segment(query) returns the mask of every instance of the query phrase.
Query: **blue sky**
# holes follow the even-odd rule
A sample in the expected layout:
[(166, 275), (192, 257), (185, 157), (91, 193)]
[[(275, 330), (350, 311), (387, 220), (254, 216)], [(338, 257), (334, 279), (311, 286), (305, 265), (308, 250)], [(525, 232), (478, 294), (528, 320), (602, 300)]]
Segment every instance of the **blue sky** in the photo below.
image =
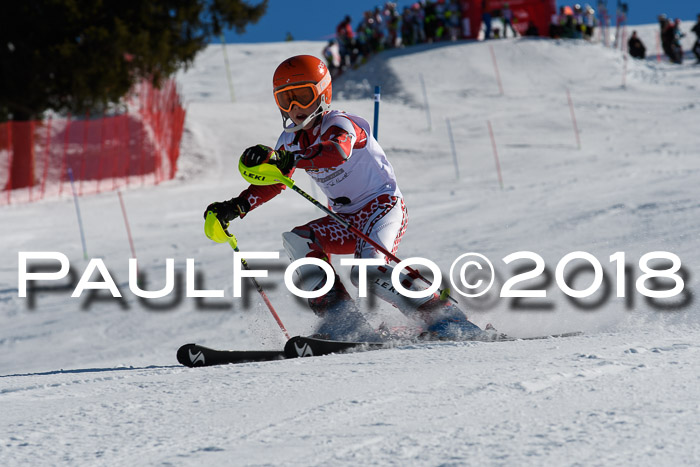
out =
[[(363, 12), (384, 4), (386, 0), (352, 0), (348, 1), (328, 0), (269, 0), (268, 12), (257, 24), (248, 26), (245, 34), (239, 35), (232, 31), (226, 32), (226, 41), (231, 42), (282, 42), (289, 31), (296, 40), (326, 40), (334, 35), (335, 27), (347, 13), (353, 18), (353, 28), (358, 24)], [(700, 2), (693, 0), (626, 0), (629, 7), (628, 24), (645, 24), (654, 23), (658, 14), (664, 13), (671, 17), (679, 17), (685, 21), (694, 23), (700, 10)], [(568, 1), (557, 0), (557, 5), (571, 5), (575, 3), (585, 4), (586, 0)], [(414, 2), (399, 0), (396, 2), (400, 10)], [(607, 0), (608, 9), (614, 11), (618, 0)], [(589, 0), (588, 2), (596, 9), (598, 0)], [(683, 29), (689, 29), (693, 25), (685, 24)], [(250, 3), (256, 3), (256, 0), (246, 0)]]

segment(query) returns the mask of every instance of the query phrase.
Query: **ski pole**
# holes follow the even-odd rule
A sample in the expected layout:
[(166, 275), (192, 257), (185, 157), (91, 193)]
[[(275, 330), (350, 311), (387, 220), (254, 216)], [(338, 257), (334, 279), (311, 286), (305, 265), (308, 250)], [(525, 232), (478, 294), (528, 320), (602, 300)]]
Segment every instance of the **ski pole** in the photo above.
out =
[[(267, 306), (273, 317), (288, 340), (291, 338), (280, 318), (262, 287), (254, 277), (250, 277), (253, 284)], [(232, 234), (228, 244), (235, 250), (233, 251), (240, 253), (240, 250), (238, 249), (235, 237)], [(246, 260), (241, 257), (241, 262), (243, 266), (246, 270), (250, 269)]]
[[(213, 212), (209, 211), (207, 217), (205, 224), (205, 234), (211, 239), (219, 243), (228, 243), (234, 251), (240, 253), (237, 244), (237, 240), (234, 235), (230, 234), (226, 228), (221, 223)], [(273, 317), (288, 340), (291, 338), (280, 318), (262, 287), (254, 277), (249, 277), (268, 308)], [(246, 270), (250, 269), (246, 260), (241, 257), (241, 263)]]
[[(247, 167), (240, 163), (239, 170), (245, 179), (259, 185), (265, 185), (281, 183), (296, 192), (337, 221), (351, 232), (364, 240), (397, 264), (401, 262), (401, 260), (376, 241), (373, 240), (351, 223), (334, 212), (297, 186), (292, 179), (282, 174), (276, 166), (268, 164), (264, 164), (251, 168)], [(415, 269), (406, 266), (405, 269), (430, 286), (433, 283), (427, 279)], [(447, 290), (439, 289), (441, 299), (449, 299), (455, 303), (459, 303), (455, 299), (450, 296)]]

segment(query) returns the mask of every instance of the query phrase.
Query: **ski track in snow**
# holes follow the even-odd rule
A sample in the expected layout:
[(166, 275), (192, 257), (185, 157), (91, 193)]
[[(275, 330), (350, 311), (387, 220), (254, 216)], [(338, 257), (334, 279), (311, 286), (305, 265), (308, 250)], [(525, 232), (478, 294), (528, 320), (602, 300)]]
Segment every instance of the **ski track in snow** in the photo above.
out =
[[(411, 218), (398, 256), (423, 256), (436, 262), (446, 274), (454, 258), (470, 250), (486, 254), (497, 266), (501, 283), (513, 273), (499, 260), (514, 251), (531, 250), (541, 255), (552, 272), (562, 255), (579, 249), (597, 256), (610, 278), (611, 292), (593, 312), (575, 308), (553, 284), (547, 290), (548, 311), (511, 310), (512, 301), (493, 297), (481, 301), (459, 300), (478, 324), (492, 323), (502, 332), (521, 337), (580, 330), (586, 334), (570, 338), (492, 343), (437, 343), (314, 358), (191, 369), (176, 365), (175, 351), (188, 341), (223, 349), (281, 349), (284, 337), (254, 290), (241, 300), (204, 300), (173, 297), (145, 305), (128, 290), (128, 259), (130, 253), (116, 194), (106, 193), (80, 199), (90, 256), (103, 258), (125, 299), (71, 299), (66, 281), (37, 293), (33, 302), (18, 298), (17, 255), (18, 251), (60, 251), (68, 256), (77, 279), (85, 268), (72, 198), (1, 207), (0, 236), (0, 465), (534, 465), (700, 465), (700, 321), (696, 302), (700, 197), (698, 146), (700, 66), (629, 60), (626, 88), (621, 86), (623, 63), (621, 52), (578, 41), (504, 40), (489, 43), (436, 44), (386, 52), (334, 81), (334, 107), (372, 118), (374, 85), (383, 85), (379, 139), (396, 170)], [(270, 95), (270, 78), (279, 61), (298, 53), (320, 54), (323, 42), (227, 45), (237, 101), (231, 102), (219, 45), (209, 47), (179, 79), (188, 108), (177, 179), (165, 184), (123, 191), (138, 258), (150, 290), (164, 286), (165, 258), (174, 258), (183, 291), (186, 258), (194, 258), (206, 289), (220, 289), (232, 297), (231, 256), (225, 245), (214, 245), (202, 235), (202, 212), (208, 203), (234, 196), (246, 185), (237, 172), (237, 158), (248, 145), (276, 142), (281, 120)], [(677, 311), (661, 310), (635, 292), (630, 302), (615, 296), (613, 253), (623, 250), (633, 268), (642, 254), (660, 249), (678, 254), (687, 270), (687, 305)], [(234, 226), (242, 251), (281, 251), (281, 232), (322, 215), (294, 193), (285, 193)], [(316, 318), (280, 285), (285, 262), (267, 264), (271, 276), (260, 280), (292, 336), (312, 332)], [(368, 300), (359, 300), (373, 323), (406, 324), (407, 319)], [(503, 173), (504, 189), (497, 182), (486, 120), (492, 123)], [(576, 147), (565, 89), (570, 89), (583, 147)], [(457, 180), (444, 119), (451, 119), (461, 177)], [(506, 94), (499, 96), (488, 45), (493, 45)], [(432, 118), (429, 131), (419, 74), (425, 79)], [(650, 50), (657, 26), (636, 27)], [(303, 189), (318, 197), (304, 173), (294, 177)]]
[[(691, 434), (698, 428), (697, 363), (699, 355), (698, 332), (683, 336), (661, 332), (656, 338), (645, 337), (642, 345), (636, 344), (634, 335), (620, 333), (547, 340), (498, 343), (445, 343), (409, 346), (388, 350), (296, 360), (194, 369), (178, 367), (90, 369), (61, 373), (10, 375), (1, 378), (6, 433), (0, 441), (9, 464), (23, 460), (23, 451), (29, 451), (40, 464), (63, 462), (199, 464), (219, 463), (272, 464), (450, 463), (524, 465), (591, 463), (640, 465), (684, 463), (700, 454)], [(32, 411), (34, 420), (27, 429), (26, 411)]]

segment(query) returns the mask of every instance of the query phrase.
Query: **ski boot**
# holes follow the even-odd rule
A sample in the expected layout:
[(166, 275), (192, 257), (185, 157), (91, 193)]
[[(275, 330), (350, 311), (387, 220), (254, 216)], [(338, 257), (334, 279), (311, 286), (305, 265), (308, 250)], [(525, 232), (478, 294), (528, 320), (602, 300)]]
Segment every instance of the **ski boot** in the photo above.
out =
[(425, 332), (420, 335), (421, 339), (432, 340), (491, 340), (489, 336), (493, 333), (484, 331), (475, 324), (469, 321), (465, 313), (452, 303), (446, 300), (442, 300), (436, 293), (429, 301), (419, 307), (417, 311), (421, 317), (428, 325)]
[(381, 336), (372, 328), (358, 309), (356, 304), (336, 274), (334, 285), (327, 293), (320, 297), (308, 299), (309, 306), (315, 314), (322, 319), (322, 323), (315, 333), (314, 337), (332, 340), (367, 342), (377, 342), (382, 340)]

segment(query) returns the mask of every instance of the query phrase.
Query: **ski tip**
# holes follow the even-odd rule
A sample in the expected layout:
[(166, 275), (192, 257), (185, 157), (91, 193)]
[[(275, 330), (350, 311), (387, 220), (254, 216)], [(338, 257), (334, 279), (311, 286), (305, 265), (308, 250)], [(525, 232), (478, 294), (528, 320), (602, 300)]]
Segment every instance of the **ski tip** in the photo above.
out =
[(304, 338), (301, 336), (294, 336), (289, 339), (285, 345), (284, 350), (285, 358), (293, 358), (310, 356), (314, 355), (312, 350), (307, 343), (304, 343)]
[(179, 363), (185, 366), (192, 367), (196, 367), (198, 362), (196, 358), (194, 360), (190, 358), (190, 351), (196, 347), (196, 343), (189, 343), (184, 345), (183, 345), (178, 349), (177, 354), (177, 359)]

